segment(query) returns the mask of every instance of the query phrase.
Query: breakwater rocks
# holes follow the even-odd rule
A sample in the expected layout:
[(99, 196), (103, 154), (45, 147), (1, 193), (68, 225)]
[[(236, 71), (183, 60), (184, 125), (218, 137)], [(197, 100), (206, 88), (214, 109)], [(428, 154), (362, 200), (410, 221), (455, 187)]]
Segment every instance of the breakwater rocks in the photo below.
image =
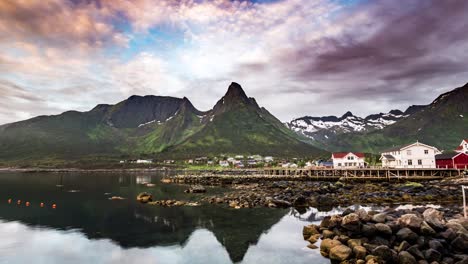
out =
[(369, 264), (384, 263), (417, 264), (431, 263), (462, 264), (468, 263), (468, 220), (448, 209), (438, 210), (431, 208), (418, 208), (413, 210), (394, 210), (390, 209), (381, 213), (373, 212), (367, 212), (362, 209), (356, 211), (346, 210), (343, 214), (325, 217), (319, 225), (311, 225), (303, 227), (303, 238), (311, 243), (308, 247), (316, 249), (315, 243), (321, 239), (320, 252), (323, 256), (328, 258), (334, 263), (364, 263)]
[(206, 189), (201, 185), (194, 185), (184, 191), (186, 193), (205, 193), (206, 191)]
[(176, 200), (160, 200), (156, 201), (149, 202), (146, 204), (153, 205), (166, 207), (185, 206), (200, 206), (200, 203), (196, 202), (192, 202)]
[(347, 206), (354, 204), (366, 205), (364, 204), (386, 205), (402, 203), (410, 203), (414, 204), (431, 202), (439, 204), (450, 203), (461, 203), (461, 194), (460, 185), (451, 181), (432, 181), (417, 183), (410, 182), (402, 183), (390, 183), (386, 182), (378, 183), (310, 182), (284, 181), (269, 181), (258, 183), (243, 183), (233, 183), (225, 186), (232, 190), (219, 195), (204, 197), (202, 201), (218, 204), (226, 204), (234, 208), (271, 207), (313, 207), (321, 209), (325, 209), (340, 205)]

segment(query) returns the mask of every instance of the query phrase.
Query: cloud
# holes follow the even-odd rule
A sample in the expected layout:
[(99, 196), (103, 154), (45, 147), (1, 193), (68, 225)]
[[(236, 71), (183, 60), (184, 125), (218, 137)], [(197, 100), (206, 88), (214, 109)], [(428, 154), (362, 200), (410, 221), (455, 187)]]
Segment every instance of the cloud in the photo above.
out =
[(128, 41), (127, 37), (120, 32), (109, 22), (115, 17), (104, 8), (99, 8), (92, 2), (77, 2), (57, 0), (5, 0), (0, 2), (0, 39), (4, 41), (14, 38), (19, 38), (32, 43), (40, 43), (47, 46), (58, 46), (77, 49), (90, 49), (112, 43), (121, 45), (125, 45)]
[[(209, 109), (223, 94), (231, 81), (240, 82), (248, 94), (284, 121), (303, 115), (338, 115), (350, 110), (361, 115), (398, 108), (404, 109), (410, 105), (428, 103), (439, 94), (466, 83), (468, 38), (464, 31), (468, 26), (468, 2), (460, 0), (410, 0), (403, 3), (385, 0), (346, 2), (331, 0), (283, 0), (263, 2), (219, 0), (209, 1), (179, 0), (108, 0), (90, 1), (40, 0), (20, 1), (6, 0), (0, 2), (0, 80), (22, 88), (44, 100), (43, 109), (37, 111), (32, 107), (3, 108), (4, 113), (10, 111), (27, 112), (29, 116), (71, 109), (88, 110), (98, 103), (115, 103), (133, 94), (151, 94), (189, 97), (196, 106), (204, 110)], [(0, 118), (0, 123), (12, 120)]]
[[(403, 4), (390, 1), (372, 1), (353, 13), (347, 14), (348, 20), (357, 17), (367, 18), (354, 24), (352, 29), (332, 38), (326, 38), (307, 43), (303, 46), (281, 54), (275, 61), (285, 68), (292, 69), (291, 73), (305, 84), (311, 83), (328, 87), (327, 97), (331, 99), (340, 95), (351, 101), (356, 99), (360, 104), (366, 96), (371, 101), (377, 98), (387, 98), (390, 103), (398, 104), (410, 98), (418, 103), (428, 99), (423, 93), (439, 87), (453, 88), (467, 81), (459, 78), (455, 82), (451, 77), (460, 77), (468, 71), (468, 67), (465, 62), (468, 56), (464, 51), (468, 46), (465, 30), (468, 25), (468, 20), (465, 15), (468, 10), (468, 3), (464, 1), (421, 1), (413, 0)], [(439, 91), (428, 94), (434, 98)], [(302, 91), (309, 91), (310, 87), (304, 86)], [(371, 33), (361, 34), (366, 31)]]

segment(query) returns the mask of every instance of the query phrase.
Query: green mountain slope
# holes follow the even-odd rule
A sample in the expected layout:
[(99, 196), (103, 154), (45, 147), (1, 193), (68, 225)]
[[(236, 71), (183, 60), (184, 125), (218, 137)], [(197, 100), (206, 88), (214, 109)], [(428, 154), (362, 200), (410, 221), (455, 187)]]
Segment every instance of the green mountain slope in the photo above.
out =
[(417, 140), (437, 147), (443, 150), (452, 150), (460, 143), (462, 139), (467, 138), (468, 134), (468, 83), (462, 87), (441, 95), (430, 104), (426, 106), (405, 118), (383, 129), (363, 134), (344, 134), (332, 139), (327, 144), (329, 150), (344, 150), (363, 151), (377, 153), (383, 149), (397, 145), (413, 142)]
[(196, 109), (187, 98), (179, 98), (155, 96), (133, 96), (115, 105), (99, 105), (87, 112), (70, 111), (56, 116), (42, 116), (19, 122), (0, 126), (0, 161), (37, 160), (68, 160), (99, 157), (111, 157), (116, 158), (121, 156), (134, 157), (142, 156), (156, 158), (172, 157), (176, 158), (187, 157), (194, 155), (215, 155), (223, 153), (254, 154), (264, 154), (280, 156), (313, 156), (325, 153), (301, 141), (300, 137), (288, 129), (265, 109), (259, 107), (253, 98), (248, 98), (238, 84), (233, 83), (224, 97), (209, 112), (202, 112)]
[(219, 100), (211, 112), (208, 113), (203, 120), (205, 124), (201, 130), (169, 150), (173, 152), (188, 155), (201, 155), (209, 153), (242, 153), (283, 156), (315, 156), (324, 154), (324, 152), (301, 141), (299, 137), (284, 125), (264, 108), (260, 108), (253, 98), (248, 98), (238, 83), (232, 83), (229, 88), (225, 96)]

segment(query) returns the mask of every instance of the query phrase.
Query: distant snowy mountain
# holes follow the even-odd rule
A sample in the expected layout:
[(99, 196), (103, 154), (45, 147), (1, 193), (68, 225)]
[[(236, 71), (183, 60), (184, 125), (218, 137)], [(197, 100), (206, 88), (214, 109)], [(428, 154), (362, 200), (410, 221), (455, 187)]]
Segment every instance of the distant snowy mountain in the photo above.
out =
[(393, 110), (388, 113), (382, 113), (370, 115), (364, 118), (356, 116), (349, 112), (340, 117), (333, 116), (315, 117), (307, 116), (295, 119), (286, 124), (290, 129), (311, 139), (320, 141), (325, 140), (338, 134), (356, 132), (367, 132), (372, 130), (381, 129), (398, 121), (408, 116), (409, 114), (405, 112), (405, 113), (399, 110)]

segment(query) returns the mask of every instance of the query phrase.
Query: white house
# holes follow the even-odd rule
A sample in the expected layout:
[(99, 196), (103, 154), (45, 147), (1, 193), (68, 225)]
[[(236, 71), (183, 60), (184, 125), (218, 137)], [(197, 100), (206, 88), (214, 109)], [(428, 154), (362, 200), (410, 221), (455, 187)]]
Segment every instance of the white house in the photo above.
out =
[(333, 165), (334, 168), (353, 168), (364, 167), (365, 165), (365, 156), (363, 153), (351, 152), (338, 152), (336, 153), (332, 153), (332, 157)]
[(468, 154), (468, 139), (464, 139), (460, 144), (455, 151), (459, 153), (463, 153)]
[(392, 148), (382, 152), (380, 159), (383, 167), (396, 168), (436, 168), (435, 155), (442, 153), (436, 148), (419, 142), (414, 143)]
[(148, 164), (152, 163), (152, 160), (147, 160), (139, 159), (135, 162), (138, 164)]
[(219, 165), (222, 167), (229, 167), (229, 162), (226, 160), (221, 160), (220, 162), (219, 160)]
[(298, 165), (294, 163), (285, 163), (281, 165), (283, 166), (281, 167), (286, 168), (298, 168)]

